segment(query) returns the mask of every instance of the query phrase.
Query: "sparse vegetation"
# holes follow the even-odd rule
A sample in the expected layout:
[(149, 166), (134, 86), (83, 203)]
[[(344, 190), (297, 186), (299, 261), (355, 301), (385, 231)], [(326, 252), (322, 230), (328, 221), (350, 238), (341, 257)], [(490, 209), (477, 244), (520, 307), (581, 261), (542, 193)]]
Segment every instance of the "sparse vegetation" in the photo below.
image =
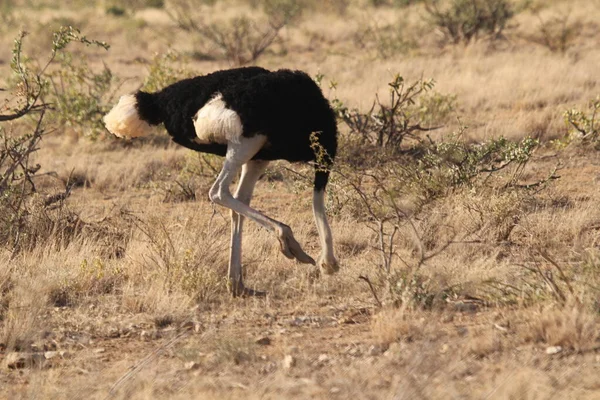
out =
[(420, 79), (412, 83), (407, 83), (402, 76), (398, 75), (389, 83), (389, 98), (388, 102), (382, 102), (377, 95), (369, 111), (364, 113), (356, 109), (349, 110), (339, 98), (334, 101), (334, 106), (339, 117), (350, 129), (351, 134), (357, 135), (362, 143), (374, 144), (379, 147), (395, 151), (399, 151), (403, 141), (407, 138), (417, 139), (420, 132), (431, 130), (431, 128), (422, 126), (420, 116), (414, 106), (420, 95), (432, 89), (434, 85), (434, 80)]
[[(441, 199), (465, 190), (488, 194), (501, 188), (505, 191), (524, 191), (544, 185), (556, 177), (553, 170), (541, 181), (525, 184), (521, 183), (525, 168), (538, 144), (536, 140), (527, 138), (516, 144), (503, 138), (480, 144), (466, 144), (458, 134), (448, 139), (438, 143), (421, 143), (413, 148), (418, 153), (400, 158), (381, 155), (367, 165), (354, 164), (338, 166), (340, 177), (336, 181), (340, 194), (334, 194), (334, 199), (372, 232), (372, 246), (380, 255), (373, 272), (377, 278), (373, 284), (367, 276), (362, 277), (369, 285), (379, 306), (388, 303), (430, 308), (436, 302), (443, 301), (459, 288), (461, 284), (435, 288), (436, 284), (431, 277), (423, 274), (422, 269), (435, 258), (441, 257), (458, 238), (474, 235), (483, 225), (476, 225), (471, 229), (448, 226), (446, 231), (442, 232), (434, 225), (439, 222), (427, 216)], [(484, 215), (486, 221), (502, 225), (509, 215), (496, 218)], [(497, 240), (507, 240), (514, 225), (508, 230), (503, 229)], [(408, 246), (408, 258), (399, 254), (398, 246)], [(382, 291), (378, 295), (374, 287)]]
[[(67, 181), (65, 191), (42, 199), (36, 196), (36, 187), (34, 180), (41, 166), (32, 162), (33, 154), (38, 150), (43, 136), (47, 133), (46, 114), (52, 107), (44, 102), (49, 84), (47, 69), (62, 52), (69, 43), (74, 41), (86, 44), (96, 44), (106, 47), (103, 43), (88, 40), (85, 36), (81, 36), (77, 30), (66, 26), (54, 33), (50, 59), (36, 73), (24, 62), (23, 43), (26, 33), (21, 33), (15, 40), (11, 68), (17, 79), (16, 98), (12, 100), (16, 106), (10, 108), (11, 100), (8, 101), (7, 113), (0, 116), (0, 121), (5, 122), (15, 121), (37, 114), (33, 123), (24, 125), (30, 132), (16, 134), (0, 126), (0, 138), (4, 144), (0, 154), (0, 207), (2, 211), (0, 219), (0, 241), (14, 252), (22, 248), (29, 248), (41, 239), (48, 238), (55, 235), (60, 236), (76, 228), (78, 224), (77, 217), (68, 213), (59, 211), (59, 215), (53, 215), (52, 211), (56, 203), (62, 203), (70, 193), (73, 184)], [(69, 101), (68, 106), (74, 106)]]
[(428, 16), (432, 25), (438, 28), (450, 42), (456, 44), (461, 42), (466, 43), (480, 38), (483, 34), (493, 39), (500, 38), (508, 22), (514, 15), (514, 11), (510, 2), (506, 0), (452, 0), (446, 3), (450, 4), (440, 6), (440, 0), (433, 0), (426, 2), (426, 8)]
[(246, 16), (237, 16), (225, 21), (213, 22), (206, 22), (206, 18), (202, 15), (205, 11), (194, 2), (187, 0), (179, 0), (174, 3), (169, 15), (181, 29), (197, 36), (197, 43), (208, 42), (224, 57), (234, 66), (240, 66), (255, 62), (265, 51), (281, 40), (280, 31), (287, 25), (298, 18), (302, 10), (301, 3), (287, 0), (268, 0), (261, 3), (265, 16), (254, 18)]
[(577, 21), (569, 21), (569, 14), (565, 15), (558, 15), (544, 20), (538, 14), (539, 22), (538, 32), (527, 37), (527, 39), (533, 42), (547, 47), (550, 51), (555, 52), (565, 53), (572, 45), (580, 31), (580, 26)]
[(411, 32), (411, 28), (405, 20), (400, 19), (392, 24), (379, 25), (376, 21), (372, 21), (363, 28), (360, 28), (356, 35), (357, 44), (362, 48), (373, 48), (378, 58), (387, 59), (397, 56), (399, 54), (407, 54), (408, 52), (417, 48), (417, 43)]
[(182, 63), (182, 57), (173, 51), (169, 51), (162, 54), (156, 54), (148, 66), (148, 72), (145, 78), (141, 89), (148, 92), (153, 92), (158, 91), (171, 84), (179, 80), (190, 77), (193, 75)]

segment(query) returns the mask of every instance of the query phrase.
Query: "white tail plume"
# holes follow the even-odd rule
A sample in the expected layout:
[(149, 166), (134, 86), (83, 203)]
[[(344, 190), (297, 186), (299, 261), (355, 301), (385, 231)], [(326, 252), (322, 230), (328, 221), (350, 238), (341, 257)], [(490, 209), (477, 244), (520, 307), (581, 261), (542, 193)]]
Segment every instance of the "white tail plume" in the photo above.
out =
[(111, 111), (103, 118), (106, 128), (113, 134), (121, 138), (134, 138), (148, 135), (151, 131), (151, 125), (140, 118), (136, 105), (137, 101), (135, 95), (122, 95), (117, 105), (113, 107)]

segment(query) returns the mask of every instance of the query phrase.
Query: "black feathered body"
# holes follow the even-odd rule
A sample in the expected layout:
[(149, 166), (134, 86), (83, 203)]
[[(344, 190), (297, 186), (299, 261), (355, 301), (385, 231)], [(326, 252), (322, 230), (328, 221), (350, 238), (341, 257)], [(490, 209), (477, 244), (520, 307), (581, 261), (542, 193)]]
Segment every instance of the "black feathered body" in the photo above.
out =
[(220, 94), (227, 107), (238, 114), (243, 127), (242, 136), (251, 137), (258, 134), (266, 136), (267, 141), (261, 150), (252, 158), (259, 160), (311, 161), (315, 159), (315, 152), (311, 146), (311, 134), (316, 131), (319, 144), (327, 153), (332, 161), (337, 151), (337, 131), (335, 115), (317, 84), (306, 74), (300, 71), (280, 70), (272, 72), (258, 67), (249, 67), (214, 72), (207, 75), (180, 81), (152, 94), (141, 92), (136, 93), (138, 112), (141, 118), (151, 124), (156, 125), (162, 122), (175, 142), (194, 150), (223, 156), (226, 152), (226, 144), (213, 143), (201, 144), (195, 142), (196, 135), (193, 119), (198, 111), (210, 100)]

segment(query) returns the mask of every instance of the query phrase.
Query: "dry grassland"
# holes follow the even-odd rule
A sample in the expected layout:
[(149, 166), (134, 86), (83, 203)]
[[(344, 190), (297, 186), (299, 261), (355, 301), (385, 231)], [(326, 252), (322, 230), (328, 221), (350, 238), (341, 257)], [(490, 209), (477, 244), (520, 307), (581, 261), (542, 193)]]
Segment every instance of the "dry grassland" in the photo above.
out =
[[(33, 160), (41, 165), (32, 207), (46, 195), (62, 192), (68, 179), (78, 182), (63, 206), (36, 220), (32, 232), (53, 232), (27, 249), (0, 248), (0, 398), (15, 399), (235, 399), (600, 399), (600, 155), (593, 145), (555, 143), (569, 132), (562, 114), (572, 108), (585, 109), (587, 101), (600, 94), (600, 1), (546, 1), (536, 14), (529, 9), (515, 15), (501, 40), (482, 38), (470, 44), (444, 45), (440, 33), (425, 22), (422, 4), (402, 8), (351, 2), (342, 14), (336, 1), (310, 6), (298, 21), (281, 31), (281, 40), (256, 61), (266, 68), (293, 68), (324, 75), (324, 93), (350, 106), (368, 110), (376, 92), (385, 98), (388, 83), (397, 72), (410, 81), (423, 77), (436, 79), (435, 92), (457, 96), (454, 110), (441, 121), (444, 127), (430, 134), (437, 141), (460, 129), (456, 117), (469, 127), (464, 138), (471, 144), (503, 136), (514, 141), (530, 136), (541, 141), (518, 181), (521, 185), (545, 179), (557, 166), (557, 178), (530, 190), (508, 190), (500, 184), (455, 187), (417, 210), (410, 195), (397, 195), (408, 216), (394, 237), (391, 273), (383, 273), (377, 231), (357, 208), (356, 196), (335, 173), (331, 187), (330, 217), (341, 271), (327, 277), (283, 257), (273, 236), (255, 224), (246, 223), (244, 241), (245, 283), (268, 292), (267, 298), (231, 298), (226, 289), (230, 213), (208, 201), (207, 192), (221, 164), (217, 157), (201, 157), (160, 137), (125, 145), (110, 138), (86, 139), (73, 127), (61, 126), (44, 138)], [(73, 52), (98, 69), (105, 63), (124, 83), (116, 90), (119, 95), (142, 85), (155, 54), (174, 50), (183, 55), (182, 67), (199, 74), (230, 66), (227, 61), (189, 56), (207, 44), (179, 29), (162, 9), (141, 9), (124, 16), (107, 15), (105, 5), (90, 6), (83, 2), (41, 5), (22, 1), (0, 27), (0, 70), (9, 77), (11, 41), (22, 26), (31, 32), (25, 43), (27, 55), (43, 60), (50, 46), (50, 29), (66, 23), (79, 27), (89, 37), (109, 42), (110, 51), (73, 46)], [(258, 184), (253, 204), (267, 214), (290, 225), (309, 254), (316, 256), (320, 250), (311, 210), (311, 187), (293, 171), (310, 176), (311, 167), (276, 163)], [(579, 29), (564, 53), (533, 42), (541, 22), (564, 14)], [(225, 0), (207, 7), (206, 15), (217, 20), (256, 11), (241, 1)], [(413, 45), (399, 50), (364, 33), (382, 28), (391, 23)], [(342, 150), (341, 162), (351, 166), (349, 151)], [(14, 123), (12, 130), (26, 129), (26, 124)], [(340, 122), (343, 139), (349, 129)], [(365, 278), (374, 284), (375, 298)]]

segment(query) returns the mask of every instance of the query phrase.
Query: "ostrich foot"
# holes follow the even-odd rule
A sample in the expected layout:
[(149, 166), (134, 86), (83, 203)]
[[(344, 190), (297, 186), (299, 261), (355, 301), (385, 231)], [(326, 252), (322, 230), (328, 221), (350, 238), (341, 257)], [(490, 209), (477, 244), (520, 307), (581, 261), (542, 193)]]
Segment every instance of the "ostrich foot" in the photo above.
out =
[(236, 283), (230, 281), (228, 286), (229, 286), (230, 291), (234, 297), (266, 297), (267, 293), (266, 291), (260, 291), (245, 287), (241, 281), (239, 281)]
[(301, 247), (294, 237), (291, 229), (289, 226), (282, 224), (281, 230), (278, 233), (278, 238), (280, 245), (281, 252), (289, 259), (296, 259), (302, 263), (316, 265), (315, 260), (306, 253)]
[(336, 259), (334, 258), (331, 260), (327, 260), (324, 258), (320, 258), (317, 264), (323, 271), (326, 274), (331, 275), (339, 271), (339, 265)]

